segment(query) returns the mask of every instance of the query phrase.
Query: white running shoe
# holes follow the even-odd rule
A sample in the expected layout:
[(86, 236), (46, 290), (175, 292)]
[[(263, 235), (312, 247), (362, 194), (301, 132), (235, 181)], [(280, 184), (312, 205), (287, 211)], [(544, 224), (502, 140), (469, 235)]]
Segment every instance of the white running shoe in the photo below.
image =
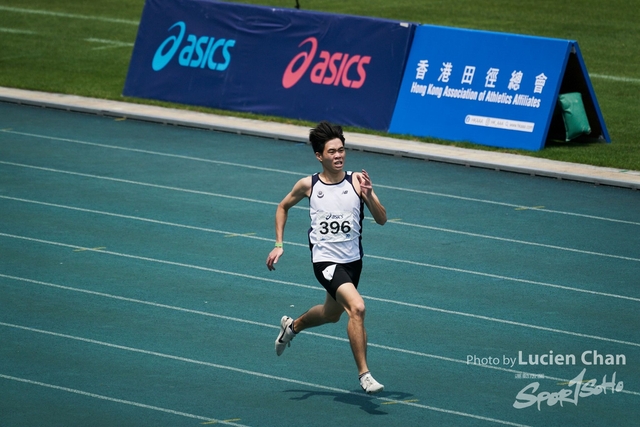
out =
[(286, 315), (281, 318), (281, 327), (280, 332), (275, 342), (275, 348), (277, 356), (280, 356), (284, 351), (287, 346), (290, 346), (290, 341), (294, 338), (296, 334), (292, 331), (291, 326), (294, 320)]
[(384, 388), (384, 386), (376, 381), (369, 372), (367, 372), (361, 376), (359, 380), (360, 380), (360, 384), (363, 390), (368, 394), (373, 394), (381, 392)]

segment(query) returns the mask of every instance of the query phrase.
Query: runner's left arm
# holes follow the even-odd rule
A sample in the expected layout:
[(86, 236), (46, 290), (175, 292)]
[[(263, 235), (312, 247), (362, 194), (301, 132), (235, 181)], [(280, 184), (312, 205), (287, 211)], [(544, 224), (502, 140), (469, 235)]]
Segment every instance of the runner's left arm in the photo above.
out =
[(387, 220), (386, 210), (374, 192), (371, 180), (367, 172), (363, 169), (361, 173), (357, 173), (355, 174), (360, 186), (361, 195), (364, 201), (376, 222), (381, 225), (385, 224)]

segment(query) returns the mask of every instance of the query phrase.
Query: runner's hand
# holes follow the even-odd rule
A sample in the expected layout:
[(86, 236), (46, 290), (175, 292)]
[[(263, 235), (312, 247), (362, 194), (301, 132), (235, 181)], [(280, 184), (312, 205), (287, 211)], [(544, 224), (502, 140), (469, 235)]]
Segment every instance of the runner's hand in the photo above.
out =
[(358, 180), (360, 185), (361, 191), (363, 198), (368, 199), (372, 191), (372, 183), (370, 178), (367, 172), (363, 169), (361, 174), (357, 175)]
[(270, 253), (267, 258), (266, 263), (267, 266), (270, 271), (275, 270), (275, 265), (283, 254), (284, 252), (283, 248), (279, 248), (275, 247)]

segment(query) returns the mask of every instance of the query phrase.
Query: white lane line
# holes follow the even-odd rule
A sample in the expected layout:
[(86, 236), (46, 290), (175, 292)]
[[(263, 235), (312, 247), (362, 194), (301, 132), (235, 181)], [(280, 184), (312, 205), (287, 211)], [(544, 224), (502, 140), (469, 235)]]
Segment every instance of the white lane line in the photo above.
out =
[(636, 258), (618, 255), (597, 252), (546, 244), (526, 241), (482, 234), (444, 228), (424, 225), (411, 223), (407, 223), (402, 221), (393, 221), (392, 223), (416, 228), (420, 228), (447, 233), (456, 234), (505, 242), (545, 248), (550, 249), (578, 253), (586, 255), (591, 255), (619, 259), (629, 261), (640, 262), (640, 258)]
[(399, 259), (381, 256), (371, 255), (365, 255), (368, 257), (393, 262), (405, 263), (406, 264), (431, 268), (460, 273), (480, 276), (489, 278), (542, 286), (590, 294), (628, 300), (633, 301), (640, 302), (640, 298), (602, 292), (548, 283), (493, 274), (451, 267), (442, 266), (420, 262)]
[(17, 29), (2, 27), (0, 27), (0, 33), (19, 34), (34, 35), (38, 34), (36, 32), (28, 30)]
[(435, 192), (383, 185), (376, 183), (375, 185), (378, 187), (401, 191), (447, 198), (480, 203), (502, 206), (517, 209), (525, 209), (529, 211), (536, 211), (584, 218), (596, 220), (640, 226), (640, 222), (634, 221), (623, 220), (611, 218), (578, 213), (555, 210), (544, 208), (537, 208), (533, 209), (529, 207), (516, 204), (488, 200), (462, 196), (458, 196), (444, 193)]
[(640, 83), (640, 79), (636, 78), (623, 77), (607, 75), (600, 74), (594, 73), (590, 73), (589, 76), (593, 78), (597, 78), (601, 79), (614, 81), (628, 83), (636, 83), (636, 84)]
[[(0, 161), (0, 164), (49, 172), (85, 177), (122, 183), (174, 191), (231, 199), (241, 201), (277, 206), (278, 203), (259, 200), (228, 195), (161, 185), (123, 179), (69, 171), (4, 161)], [(629, 261), (640, 262), (640, 258), (627, 257), (623, 256), (563, 247), (511, 239), (452, 230), (441, 228), (413, 224), (396, 221), (390, 221), (389, 224), (394, 224), (417, 227), (436, 231), (463, 234), (473, 237), (497, 240), (518, 244), (522, 244), (556, 250), (572, 252), (587, 255), (614, 258)], [(308, 207), (296, 205), (294, 209), (308, 210)]]
[[(70, 335), (2, 322), (0, 322), (0, 326), (42, 334), (121, 350), (168, 359), (190, 364), (194, 364), (228, 371), (245, 375), (249, 375), (270, 380), (295, 384), (301, 386), (310, 387), (350, 395), (363, 396), (363, 394), (334, 387), (292, 379), (234, 367), (172, 355), (109, 343), (101, 341)], [(525, 427), (523, 425), (501, 420), (458, 411), (452, 410), (410, 402), (392, 399), (376, 395), (375, 399), (443, 413), (481, 420), (506, 425)]]
[[(32, 137), (72, 143), (90, 146), (141, 153), (145, 154), (175, 158), (186, 160), (210, 163), (257, 170), (261, 170), (270, 172), (293, 175), (302, 177), (309, 174), (304, 173), (249, 165), (201, 158), (147, 150), (95, 143), (73, 139), (56, 137), (15, 131), (7, 129), (0, 129), (0, 132)], [(529, 209), (529, 207), (516, 204), (507, 203), (469, 197), (459, 196), (443, 193), (392, 186), (375, 183), (376, 187), (400, 191), (453, 199), (501, 206), (518, 209), (524, 209), (549, 213), (565, 215), (585, 218), (640, 226), (640, 222), (623, 220), (585, 214), (561, 211), (543, 208)]]
[[(363, 298), (376, 301), (447, 314), (472, 318), (519, 327), (566, 335), (631, 346), (640, 347), (639, 343), (592, 335), (529, 324), (485, 316), (449, 310), (418, 304), (409, 303), (393, 300), (363, 295)], [(95, 249), (83, 248), (87, 252), (91, 252), (150, 262), (215, 273), (248, 279), (288, 285), (305, 288), (309, 288), (320, 291), (325, 291), (318, 287), (277, 280), (241, 273), (227, 271), (206, 267), (152, 258), (121, 253), (99, 249)], [(82, 248), (79, 246), (57, 242), (55, 242), (4, 233), (0, 233), (0, 236), (21, 240), (74, 249)]]
[[(241, 233), (214, 229), (210, 228), (193, 226), (141, 217), (134, 216), (83, 208), (26, 199), (0, 195), (0, 199), (10, 200), (38, 205), (94, 214), (114, 217), (166, 226), (181, 228), (218, 234), (231, 237), (240, 237), (264, 241), (273, 242), (273, 238), (269, 238), (259, 237), (251, 233)], [(289, 245), (308, 247), (308, 244), (301, 244), (288, 242)]]
[[(640, 298), (633, 297), (566, 286), (542, 282), (499, 275), (457, 268), (399, 259), (367, 254), (366, 257), (376, 259), (392, 262), (401, 263), (453, 272), (480, 276), (489, 278), (547, 287), (600, 296), (622, 299), (631, 301), (640, 302)], [(82, 208), (6, 196), (0, 195), (0, 199), (3, 199), (76, 211), (108, 216), (137, 221), (167, 226), (219, 234), (227, 236), (234, 236), (269, 242), (273, 242), (273, 239), (256, 236), (252, 234), (232, 232), (201, 227), (192, 226), (146, 218)], [(308, 244), (303, 244), (285, 241), (287, 245), (303, 247), (308, 247)]]
[[(0, 277), (6, 278), (12, 280), (45, 286), (52, 288), (91, 295), (164, 309), (181, 312), (257, 326), (275, 330), (279, 330), (279, 326), (255, 321), (196, 310), (126, 297), (84, 289), (50, 283), (26, 278), (7, 275), (0, 273)], [(368, 342), (369, 347), (443, 361), (467, 365), (476, 368), (496, 370), (514, 374), (533, 374), (535, 373), (506, 368), (495, 365), (470, 364), (468, 361), (401, 348)], [(333, 336), (315, 332), (307, 331), (303, 331), (302, 334), (314, 336), (344, 342), (348, 342), (347, 338)], [(553, 377), (545, 375), (545, 379), (557, 381), (569, 381), (568, 379)], [(623, 392), (640, 396), (640, 393), (628, 390), (623, 390)]]
[(0, 161), (0, 164), (4, 164), (13, 166), (64, 174), (116, 182), (154, 188), (188, 193), (209, 196), (229, 199), (254, 203), (263, 204), (274, 206), (278, 206), (278, 203), (233, 196), (222, 194), (203, 191), (193, 190), (176, 187), (147, 183), (116, 178), (68, 171), (59, 170), (50, 168), (27, 165), (9, 162)]
[(179, 159), (193, 161), (215, 164), (258, 170), (283, 174), (288, 174), (302, 177), (308, 175), (303, 173), (282, 170), (273, 168), (261, 167), (231, 162), (207, 159), (190, 156), (133, 148), (110, 145), (84, 141), (73, 139), (56, 137), (15, 131), (7, 129), (0, 129), (0, 132), (31, 137), (71, 143), (82, 145), (132, 152)]
[(638, 343), (591, 335), (542, 326), (513, 321), (480, 315), (451, 310), (432, 307), (419, 304), (404, 302), (382, 298), (368, 296), (367, 299), (399, 305), (448, 314), (466, 317), (500, 323), (515, 326), (533, 329), (549, 332), (574, 336), (578, 337), (617, 343), (636, 347), (640, 347), (640, 343)]
[(133, 43), (129, 43), (112, 40), (101, 39), (89, 38), (85, 39), (85, 41), (92, 43), (98, 43), (104, 45), (104, 46), (92, 48), (92, 50), (98, 50), (114, 48), (127, 47), (133, 47), (134, 45)]
[(242, 427), (248, 427), (248, 426), (231, 422), (211, 418), (192, 414), (131, 401), (107, 396), (71, 388), (31, 380), (3, 374), (0, 374), (0, 378), (51, 389), (75, 394), (83, 396), (107, 401), (151, 410), (184, 417), (199, 420), (233, 426)]
[(84, 15), (50, 11), (33, 9), (19, 8), (0, 5), (0, 11), (10, 12), (14, 13), (25, 14), (43, 15), (44, 16), (66, 18), (73, 19), (92, 20), (110, 23), (133, 25), (138, 26), (140, 21), (134, 20), (121, 19), (96, 16)]

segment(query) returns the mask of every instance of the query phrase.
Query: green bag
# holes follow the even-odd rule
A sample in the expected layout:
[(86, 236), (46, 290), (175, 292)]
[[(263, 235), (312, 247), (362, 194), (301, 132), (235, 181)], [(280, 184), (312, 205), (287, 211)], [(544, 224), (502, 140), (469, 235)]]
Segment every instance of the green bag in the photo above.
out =
[(558, 104), (561, 110), (566, 132), (566, 142), (574, 139), (583, 134), (589, 134), (591, 130), (582, 99), (582, 93), (574, 92), (559, 95)]

